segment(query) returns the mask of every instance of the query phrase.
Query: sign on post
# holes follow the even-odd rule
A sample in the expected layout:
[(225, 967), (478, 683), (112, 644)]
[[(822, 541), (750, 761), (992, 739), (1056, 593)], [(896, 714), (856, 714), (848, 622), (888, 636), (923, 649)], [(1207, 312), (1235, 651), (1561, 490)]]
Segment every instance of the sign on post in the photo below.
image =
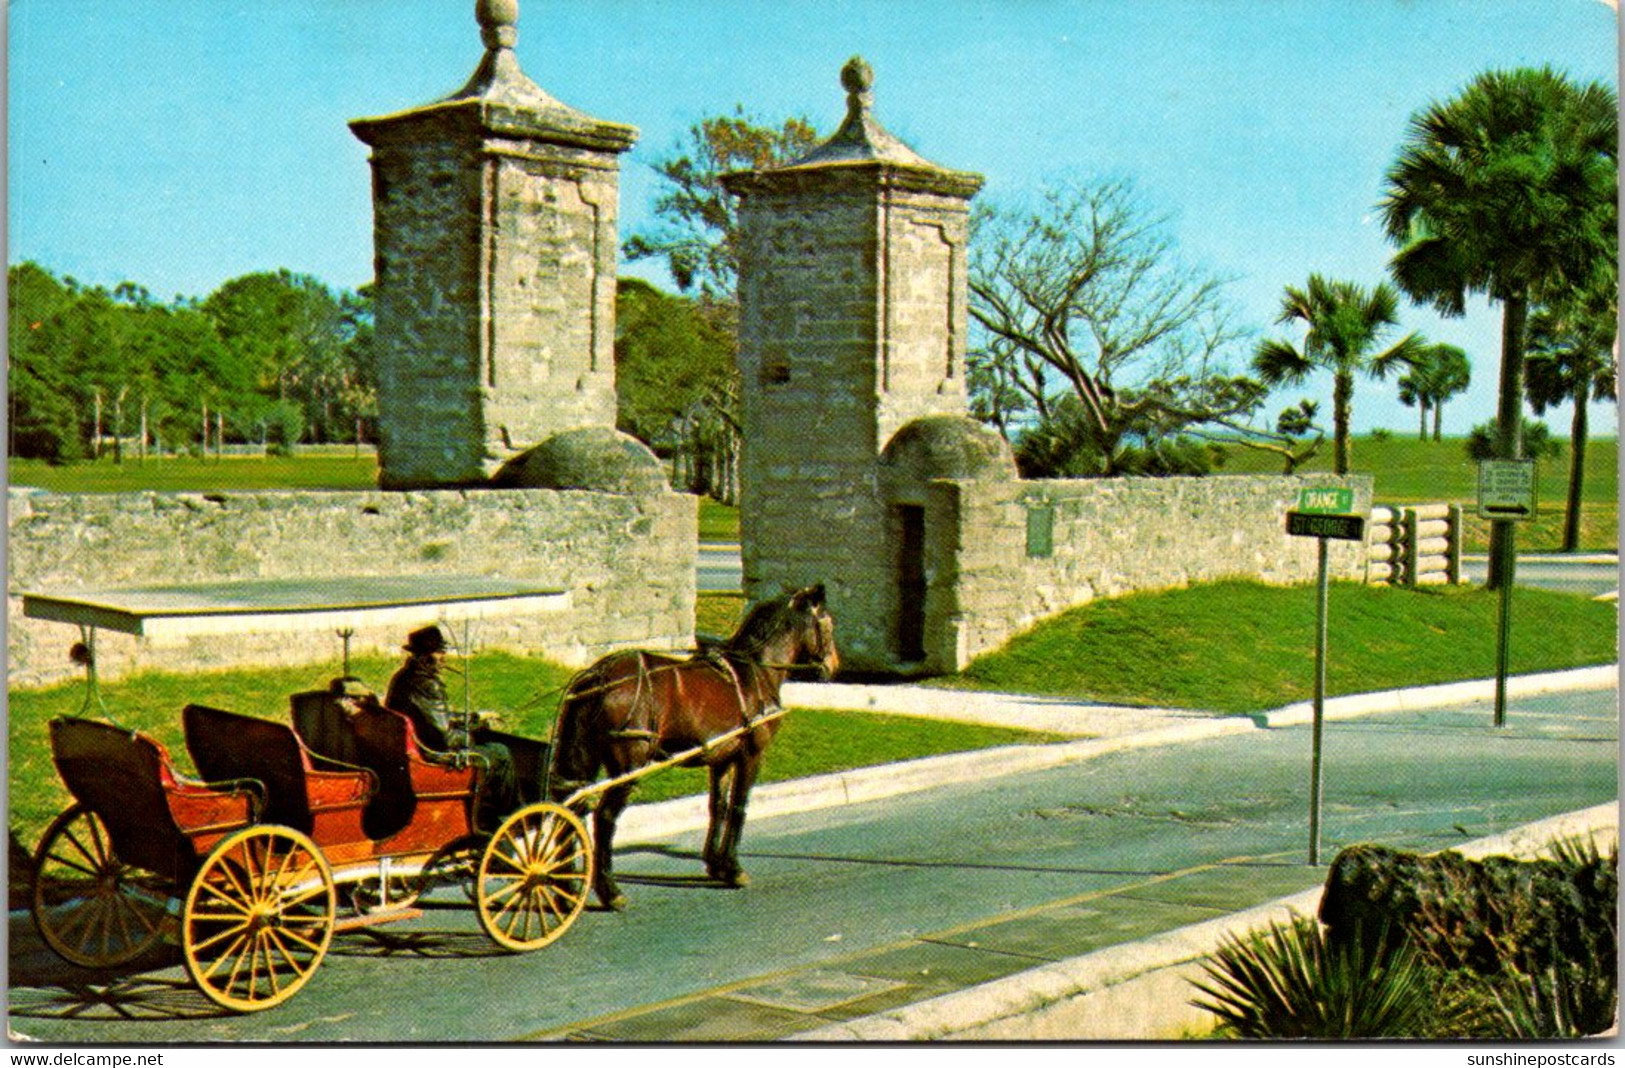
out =
[(1364, 518), (1356, 515), (1329, 515), (1298, 512), (1287, 512), (1287, 534), (1297, 536), (1306, 536), (1344, 540), (1361, 540), (1364, 535)]
[(1289, 535), (1318, 538), (1317, 628), (1311, 757), (1310, 841), (1309, 863), (1319, 864), (1320, 830), (1322, 802), (1322, 750), (1328, 634), (1328, 560), (1327, 539), (1362, 540), (1364, 536), (1364, 517), (1353, 514), (1354, 496), (1352, 489), (1341, 487), (1311, 487), (1300, 490), (1297, 509), (1286, 513), (1286, 530)]
[(1303, 513), (1327, 515), (1346, 515), (1352, 513), (1354, 501), (1354, 490), (1343, 487), (1315, 487), (1300, 489), (1297, 511)]
[(1480, 461), (1478, 473), (1478, 515), (1484, 519), (1522, 521), (1534, 518), (1536, 506), (1536, 484), (1535, 461), (1531, 459), (1493, 459)]

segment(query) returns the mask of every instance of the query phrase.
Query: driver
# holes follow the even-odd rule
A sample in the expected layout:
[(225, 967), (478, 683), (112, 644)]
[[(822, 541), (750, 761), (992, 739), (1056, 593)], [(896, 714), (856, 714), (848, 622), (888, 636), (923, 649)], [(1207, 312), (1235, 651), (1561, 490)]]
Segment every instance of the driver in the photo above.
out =
[(403, 649), (409, 655), (390, 680), (384, 706), (409, 716), (421, 743), (429, 749), (454, 753), (468, 751), (479, 754), (487, 769), (480, 795), (477, 823), (492, 829), (519, 805), (513, 756), (506, 744), (482, 736), (482, 731), (465, 716), (451, 712), (442, 675), (449, 644), (439, 626), (433, 625), (411, 632)]

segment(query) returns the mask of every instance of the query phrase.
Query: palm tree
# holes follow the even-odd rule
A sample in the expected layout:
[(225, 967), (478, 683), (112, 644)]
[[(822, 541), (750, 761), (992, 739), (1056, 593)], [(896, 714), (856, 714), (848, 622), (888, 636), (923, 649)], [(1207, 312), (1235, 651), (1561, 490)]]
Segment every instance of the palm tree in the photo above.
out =
[[(1613, 89), (1601, 83), (1577, 84), (1550, 68), (1481, 73), (1455, 99), (1431, 105), (1414, 115), (1379, 205), (1388, 238), (1400, 248), (1389, 267), (1395, 281), (1408, 296), (1451, 316), (1464, 315), (1468, 293), (1483, 293), (1503, 308), (1498, 424), (1500, 457), (1519, 457), (1526, 319), (1531, 304), (1546, 303), (1566, 290), (1588, 290), (1617, 257), (1617, 99)], [(1493, 529), (1489, 586), (1500, 586), (1511, 577), (1516, 532), (1512, 521), (1497, 521)]]
[(1576, 552), (1579, 542), (1584, 462), (1588, 432), (1588, 405), (1592, 399), (1612, 399), (1616, 396), (1617, 354), (1615, 347), (1617, 300), (1614, 287), (1608, 286), (1590, 297), (1539, 310), (1529, 319), (1527, 381), (1529, 399), (1537, 415), (1548, 407), (1572, 400), (1574, 407), (1571, 425), (1570, 466), (1562, 552)]
[(1429, 403), (1423, 391), (1420, 367), (1400, 377), (1397, 383), (1399, 399), (1404, 406), (1419, 406), (1419, 441), (1425, 442), (1428, 436), (1427, 429), (1428, 423)]
[(1328, 279), (1312, 273), (1305, 289), (1286, 287), (1278, 323), (1301, 321), (1308, 329), (1301, 349), (1282, 339), (1265, 339), (1257, 348), (1252, 367), (1267, 385), (1298, 384), (1318, 368), (1333, 372), (1334, 467), (1337, 474), (1349, 473), (1351, 407), (1355, 380), (1358, 373), (1381, 377), (1396, 364), (1416, 360), (1424, 344), (1416, 334), (1409, 334), (1380, 353), (1377, 348), (1397, 324), (1397, 292), (1384, 282), (1369, 291), (1355, 283)]
[(1398, 380), (1399, 398), (1404, 405), (1420, 407), (1420, 427), (1419, 440), (1427, 441), (1427, 418), (1430, 410), (1433, 416), (1433, 440), (1438, 441), (1442, 438), (1442, 403), (1467, 389), (1471, 379), (1470, 363), (1464, 350), (1450, 344), (1438, 343), (1423, 348), (1407, 373)]

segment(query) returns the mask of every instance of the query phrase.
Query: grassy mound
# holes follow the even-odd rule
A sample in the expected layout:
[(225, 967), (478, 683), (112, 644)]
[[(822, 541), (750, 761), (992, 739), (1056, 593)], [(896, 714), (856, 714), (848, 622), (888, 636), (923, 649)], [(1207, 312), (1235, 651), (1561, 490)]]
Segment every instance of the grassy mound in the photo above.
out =
[[(1046, 621), (972, 663), (947, 685), (1058, 696), (1109, 703), (1247, 713), (1306, 699), (1312, 694), (1316, 606), (1313, 586), (1275, 587), (1244, 581), (1230, 581), (1093, 602)], [(1339, 583), (1330, 590), (1328, 694), (1337, 695), (1489, 677), (1494, 675), (1498, 595), (1478, 588), (1399, 589)], [(1520, 588), (1513, 597), (1512, 672), (1527, 673), (1614, 662), (1618, 655), (1615, 606), (1579, 596)]]

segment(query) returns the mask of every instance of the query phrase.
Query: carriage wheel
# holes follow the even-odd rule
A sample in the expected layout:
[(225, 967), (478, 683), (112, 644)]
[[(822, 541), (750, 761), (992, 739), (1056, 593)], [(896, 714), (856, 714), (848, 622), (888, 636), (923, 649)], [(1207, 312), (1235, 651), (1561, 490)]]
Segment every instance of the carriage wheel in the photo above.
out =
[(153, 946), (162, 936), (169, 885), (160, 877), (126, 865), (116, 856), (104, 821), (80, 803), (61, 813), (48, 827), (33, 858), (34, 874), (30, 909), (35, 926), (49, 947), (69, 962), (88, 967), (112, 967), (134, 960)]
[(505, 948), (516, 951), (534, 950), (550, 943), (563, 934), (585, 908), (592, 875), (591, 848), (583, 822), (572, 812), (553, 803), (540, 803), (526, 807), (508, 818), (495, 832), (480, 861), (475, 887), (480, 923), (490, 938)]
[(288, 999), (309, 980), (328, 948), (334, 928), (336, 892), (330, 869), (317, 848), (304, 834), (282, 827), (261, 825), (247, 828), (228, 837), (209, 854), (194, 880), (186, 900), (182, 929), (182, 945), (187, 973), (209, 999), (226, 1008), (246, 1012), (267, 1009)]

